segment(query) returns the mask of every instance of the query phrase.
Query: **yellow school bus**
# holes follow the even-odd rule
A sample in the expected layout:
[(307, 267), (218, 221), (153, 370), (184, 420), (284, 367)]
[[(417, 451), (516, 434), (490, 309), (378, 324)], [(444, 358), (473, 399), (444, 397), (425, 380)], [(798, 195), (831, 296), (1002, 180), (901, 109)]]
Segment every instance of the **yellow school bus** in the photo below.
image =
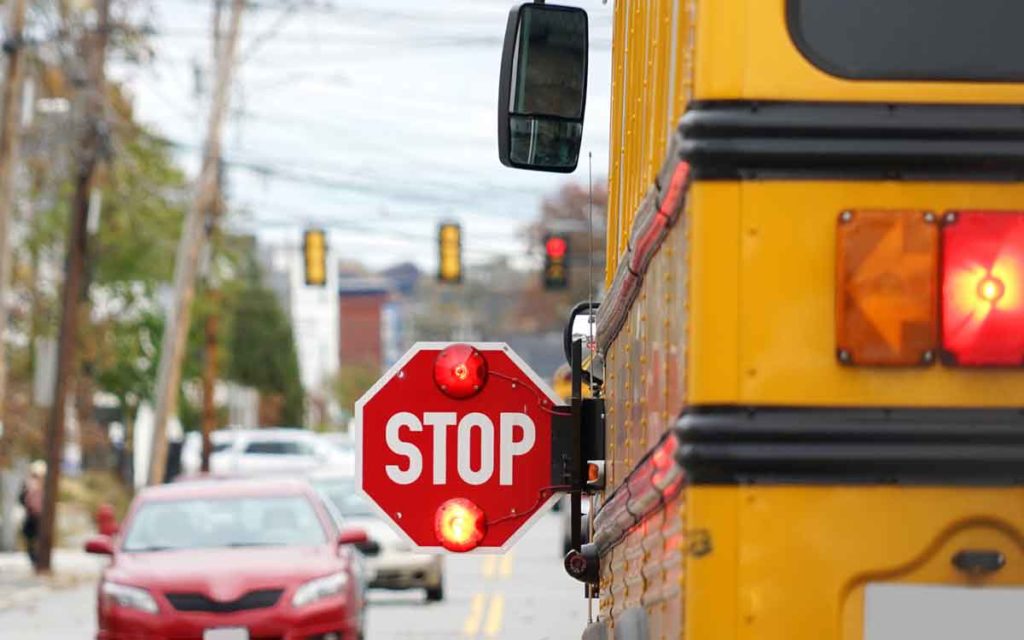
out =
[[(599, 617), (583, 634), (587, 639), (788, 640), (891, 640), (907, 638), (994, 640), (1016, 637), (1024, 626), (1024, 122), (1024, 1), (982, 0), (622, 0), (614, 3), (606, 293), (598, 314), (598, 343), (603, 354), (607, 444), (606, 481), (588, 551), (598, 564)], [(531, 3), (510, 14), (499, 106), (501, 161), (522, 168), (569, 172), (575, 167), (584, 118), (586, 1), (576, 8)]]

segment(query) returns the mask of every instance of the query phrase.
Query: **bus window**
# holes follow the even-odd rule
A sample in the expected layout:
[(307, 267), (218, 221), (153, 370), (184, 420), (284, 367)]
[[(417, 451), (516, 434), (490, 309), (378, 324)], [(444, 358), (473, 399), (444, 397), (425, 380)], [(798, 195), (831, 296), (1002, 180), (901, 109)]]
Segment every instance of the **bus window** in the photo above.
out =
[(1017, 0), (828, 0), (788, 0), (788, 19), (791, 36), (804, 56), (817, 67), (833, 75), (852, 79), (960, 81), (1024, 81), (1024, 39), (1020, 35), (1020, 25), (1024, 23), (1024, 3)]

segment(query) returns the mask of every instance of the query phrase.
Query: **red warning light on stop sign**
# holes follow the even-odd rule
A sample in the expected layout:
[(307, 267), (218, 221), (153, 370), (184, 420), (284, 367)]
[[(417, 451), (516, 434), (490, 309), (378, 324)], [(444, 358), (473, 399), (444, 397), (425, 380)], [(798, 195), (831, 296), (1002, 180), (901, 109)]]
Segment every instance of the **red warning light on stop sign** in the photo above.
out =
[[(551, 477), (551, 434), (553, 413), (563, 411), (554, 392), (503, 343), (451, 344), (418, 343), (356, 403), (357, 474), (362, 489), (392, 524), (413, 544), (424, 550), (502, 551), (558, 498)], [(473, 381), (473, 394), (451, 393), (452, 375)], [(449, 522), (452, 504), (464, 505), (475, 521), (457, 517), (447, 526), (438, 526), (438, 522)]]

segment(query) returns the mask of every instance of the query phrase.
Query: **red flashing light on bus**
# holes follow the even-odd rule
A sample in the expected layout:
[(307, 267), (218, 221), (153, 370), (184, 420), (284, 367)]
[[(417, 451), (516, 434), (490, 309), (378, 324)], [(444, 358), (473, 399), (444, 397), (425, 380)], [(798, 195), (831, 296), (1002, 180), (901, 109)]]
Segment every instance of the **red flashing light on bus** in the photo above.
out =
[(467, 344), (454, 344), (447, 347), (438, 354), (434, 363), (434, 380), (440, 390), (447, 396), (457, 399), (465, 399), (476, 395), (485, 385), (488, 375), (488, 368), (487, 361), (477, 349)]
[(997, 212), (965, 211), (947, 214), (943, 231), (942, 296), (942, 344), (945, 356), (950, 363), (965, 366), (1024, 366), (1024, 212)]
[(462, 498), (455, 498), (447, 501), (438, 508), (435, 518), (435, 531), (438, 540), (444, 548), (456, 552), (465, 552), (474, 549), (486, 535), (486, 523), (483, 511), (472, 501)]

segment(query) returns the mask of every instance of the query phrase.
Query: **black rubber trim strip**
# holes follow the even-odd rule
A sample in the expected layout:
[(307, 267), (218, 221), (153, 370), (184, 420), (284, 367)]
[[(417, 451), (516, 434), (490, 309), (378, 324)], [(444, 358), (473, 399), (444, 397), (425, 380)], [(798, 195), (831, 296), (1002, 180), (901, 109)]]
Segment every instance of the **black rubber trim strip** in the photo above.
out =
[(676, 460), (684, 467), (689, 484), (825, 484), (1024, 485), (1024, 411), (1004, 410), (837, 410), (705, 408), (684, 413), (674, 428), (681, 441)]
[(1024, 106), (779, 102), (740, 102), (694, 102), (681, 120), (678, 131), (681, 157), (693, 166), (697, 179), (786, 178), (803, 175), (848, 178), (961, 179), (970, 178), (1005, 181), (1024, 179)]

